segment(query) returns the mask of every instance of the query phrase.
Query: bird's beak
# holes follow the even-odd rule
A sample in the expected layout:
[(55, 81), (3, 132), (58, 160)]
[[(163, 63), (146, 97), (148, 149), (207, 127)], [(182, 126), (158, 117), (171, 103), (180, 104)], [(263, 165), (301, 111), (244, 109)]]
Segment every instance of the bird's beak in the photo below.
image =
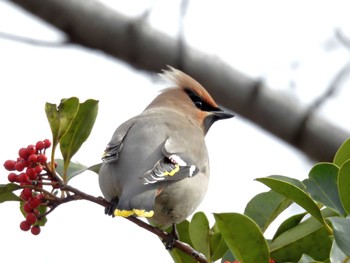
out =
[(234, 117), (234, 114), (233, 114), (227, 110), (221, 109), (222, 108), (218, 108), (210, 112), (204, 120), (203, 125), (204, 125), (204, 129), (205, 135), (213, 123), (219, 120), (226, 119)]
[(231, 118), (234, 117), (234, 114), (225, 109), (218, 108), (220, 109), (217, 110), (212, 112), (212, 113), (215, 117), (216, 120), (225, 119)]

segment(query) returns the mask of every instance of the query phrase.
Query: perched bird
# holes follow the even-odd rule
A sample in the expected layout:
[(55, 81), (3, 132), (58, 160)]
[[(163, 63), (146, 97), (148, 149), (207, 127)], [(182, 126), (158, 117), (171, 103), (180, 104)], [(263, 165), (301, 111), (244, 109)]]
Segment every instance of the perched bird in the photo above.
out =
[(175, 87), (163, 90), (147, 107), (142, 113), (130, 119), (117, 128), (103, 155), (103, 161), (99, 174), (99, 182), (101, 190), (104, 196), (111, 204), (106, 210), (106, 214), (127, 217), (133, 215), (147, 218), (149, 222), (153, 225), (165, 228), (181, 222), (194, 212), (202, 200), (207, 190), (209, 175), (209, 163), (207, 150), (205, 142), (205, 135), (215, 121), (233, 117), (233, 114), (219, 108), (207, 91), (195, 80), (179, 70), (169, 67), (169, 69), (163, 72), (162, 76), (174, 83)]

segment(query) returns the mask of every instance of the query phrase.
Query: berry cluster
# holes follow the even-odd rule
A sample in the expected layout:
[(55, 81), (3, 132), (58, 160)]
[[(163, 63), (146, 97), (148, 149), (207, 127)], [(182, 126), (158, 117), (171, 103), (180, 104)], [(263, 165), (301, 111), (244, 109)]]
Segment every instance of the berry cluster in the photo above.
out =
[(7, 160), (4, 164), (5, 169), (11, 172), (8, 176), (8, 180), (13, 183), (18, 183), (23, 188), (19, 197), (23, 200), (21, 204), (22, 211), (26, 219), (20, 223), (20, 229), (24, 231), (31, 231), (32, 234), (37, 235), (40, 233), (40, 221), (45, 220), (44, 216), (39, 211), (46, 211), (47, 199), (43, 189), (43, 185), (49, 185), (55, 188), (58, 186), (56, 181), (52, 178), (51, 173), (48, 173), (49, 169), (45, 152), (51, 145), (50, 140), (46, 139), (42, 141), (38, 141), (35, 145), (30, 145), (25, 148), (19, 149), (17, 160)]

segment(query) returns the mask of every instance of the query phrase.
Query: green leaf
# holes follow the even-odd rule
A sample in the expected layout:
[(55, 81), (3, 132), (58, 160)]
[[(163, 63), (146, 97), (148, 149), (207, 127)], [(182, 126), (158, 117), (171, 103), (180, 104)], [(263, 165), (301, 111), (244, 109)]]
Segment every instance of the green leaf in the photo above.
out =
[[(71, 161), (67, 169), (67, 182), (76, 176), (88, 170), (92, 171), (98, 174), (100, 168), (102, 163), (96, 164), (92, 166), (88, 167), (82, 164), (75, 162), (73, 162)], [(57, 162), (56, 172), (61, 176), (63, 175), (64, 171), (64, 163), (63, 159), (55, 159), (56, 164)]]
[(100, 166), (101, 168), (102, 163), (98, 163), (98, 164), (93, 165), (87, 168), (89, 170), (96, 173), (97, 174), (99, 174)]
[(299, 261), (297, 262), (300, 263), (323, 263), (314, 259), (308, 255), (307, 254), (303, 254)]
[(290, 217), (283, 222), (282, 223), (278, 228), (273, 238), (274, 241), (279, 235), (280, 235), (290, 229), (298, 225), (304, 217), (305, 217), (306, 213), (299, 213), (301, 214), (297, 214)]
[(340, 147), (335, 155), (333, 162), (339, 167), (341, 167), (346, 161), (350, 159), (350, 138), (348, 138)]
[(62, 136), (66, 133), (70, 126), (74, 118), (78, 111), (79, 105), (79, 101), (77, 97), (73, 97), (68, 99), (62, 99), (59, 105), (48, 103), (45, 104), (45, 110), (46, 114), (51, 130), (53, 137), (53, 148), (56, 148), (57, 145)]
[(254, 263), (258, 262), (263, 263), (269, 263), (269, 252), (267, 243), (263, 235), (258, 226), (253, 220), (246, 216), (241, 214), (235, 213), (222, 213), (220, 214), (214, 214), (215, 219), (217, 224), (224, 239), (227, 245), (236, 258), (240, 261), (246, 263)]
[[(292, 178), (285, 179), (285, 177), (279, 177), (278, 178), (274, 177), (268, 177), (255, 179), (261, 182), (275, 191), (279, 193), (292, 200), (303, 208), (309, 213), (322, 223), (322, 224), (327, 225), (323, 218), (319, 208), (315, 202), (311, 198), (308, 194), (299, 187), (294, 184), (290, 183)], [(295, 178), (293, 181), (297, 181)], [(300, 182), (301, 186), (303, 184)]]
[(304, 180), (303, 182), (306, 186), (307, 190), (314, 200), (334, 210), (340, 215), (344, 215), (345, 212), (341, 203), (338, 191), (337, 181), (338, 179), (338, 172), (339, 168), (332, 163), (319, 163), (314, 166), (311, 170), (309, 174), (309, 179)]
[(350, 160), (347, 160), (340, 168), (338, 178), (338, 188), (341, 202), (345, 210), (349, 215), (350, 213)]
[[(324, 260), (328, 258), (332, 242), (329, 237), (329, 233), (324, 226), (312, 216), (294, 227), (284, 232), (270, 243), (271, 258), (275, 259), (278, 262), (297, 262), (301, 258), (303, 254), (307, 254), (317, 260)], [(325, 209), (322, 211), (323, 217), (327, 217), (335, 215), (335, 212), (329, 209)]]
[(226, 252), (228, 249), (228, 248), (220, 232), (216, 233), (213, 233), (210, 237), (210, 246), (211, 260), (214, 262), (223, 257)]
[(327, 219), (330, 220), (332, 224), (333, 232), (335, 241), (341, 250), (349, 257), (350, 257), (350, 217), (346, 218), (335, 217), (331, 217)]
[(350, 258), (340, 249), (335, 241), (333, 241), (333, 243), (330, 254), (330, 261), (333, 262), (349, 262)]
[(279, 194), (274, 191), (267, 192), (261, 193), (251, 199), (247, 205), (245, 209), (244, 214), (254, 220), (259, 226), (262, 232), (264, 232), (277, 216), (287, 208), (292, 202), (287, 198)]
[(8, 193), (4, 193), (0, 194), (0, 203), (2, 203), (8, 201), (21, 201), (21, 198), (19, 197), (15, 194), (11, 192), (6, 192)]
[[(189, 230), (189, 224), (190, 224), (188, 220), (186, 220), (176, 225), (179, 238), (179, 240), (183, 242), (188, 244), (189, 246), (193, 247), (193, 245), (190, 239)], [(169, 252), (175, 263), (196, 263), (197, 261), (192, 257), (177, 249), (174, 249), (169, 251)]]
[(193, 215), (192, 219), (189, 225), (189, 232), (190, 238), (195, 249), (204, 254), (208, 261), (211, 262), (210, 253), (209, 231), (210, 230), (209, 226), (209, 222), (206, 216), (203, 212), (197, 212), (197, 213)]
[(8, 184), (0, 184), (0, 194), (10, 192), (12, 192), (16, 190), (21, 189), (21, 188), (18, 184), (10, 183)]
[[(41, 215), (45, 214), (47, 210), (47, 206), (43, 205), (40, 205), (38, 208), (38, 210), (40, 214)], [(47, 222), (47, 217), (45, 217), (47, 216), (43, 217), (40, 221), (35, 224), (36, 225), (40, 226), (44, 226)]]
[(224, 254), (222, 258), (221, 263), (226, 263), (226, 261), (233, 262), (236, 260), (236, 259), (230, 250), (227, 250), (225, 254)]
[(305, 186), (302, 182), (297, 179), (285, 176), (279, 175), (272, 175), (267, 178), (272, 178), (277, 180), (289, 183), (303, 190), (305, 190), (306, 187)]
[(66, 179), (67, 181), (66, 173), (71, 159), (74, 155), (80, 148), (86, 140), (90, 134), (94, 124), (97, 115), (98, 107), (98, 101), (90, 99), (80, 104), (78, 111), (71, 124), (69, 128), (60, 141), (60, 147), (64, 161), (64, 169), (63, 178), (66, 183)]
[(7, 184), (0, 184), (0, 203), (2, 203), (8, 201), (22, 201), (20, 200), (22, 199), (12, 192), (19, 189), (21, 189), (21, 187), (19, 185), (11, 183)]

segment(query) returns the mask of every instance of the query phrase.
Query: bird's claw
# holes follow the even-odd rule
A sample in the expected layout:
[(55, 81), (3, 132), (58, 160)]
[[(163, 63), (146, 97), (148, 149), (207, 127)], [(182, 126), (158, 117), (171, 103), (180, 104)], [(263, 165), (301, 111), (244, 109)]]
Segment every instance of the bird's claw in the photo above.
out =
[(177, 225), (173, 224), (173, 229), (172, 227), (171, 233), (170, 231), (165, 239), (163, 239), (163, 243), (165, 243), (165, 248), (168, 250), (172, 250), (174, 248), (175, 242), (179, 239), (177, 231), (176, 226)]
[(110, 202), (105, 208), (105, 214), (110, 216), (114, 217), (114, 212), (117, 207), (119, 200), (118, 198), (114, 198), (114, 199), (110, 201)]

